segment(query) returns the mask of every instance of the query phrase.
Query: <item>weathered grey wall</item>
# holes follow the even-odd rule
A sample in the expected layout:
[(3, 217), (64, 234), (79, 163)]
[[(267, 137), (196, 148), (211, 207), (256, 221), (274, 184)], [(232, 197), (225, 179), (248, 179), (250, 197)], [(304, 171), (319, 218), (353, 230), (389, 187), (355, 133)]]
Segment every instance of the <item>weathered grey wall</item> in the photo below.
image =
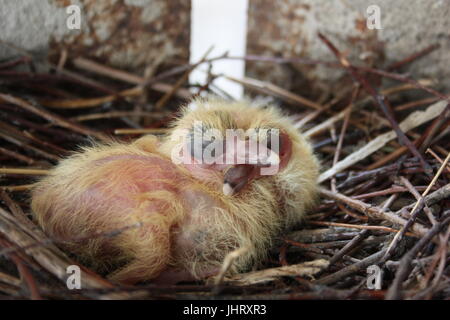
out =
[[(343, 52), (350, 53), (349, 57), (357, 64), (369, 64), (374, 61), (386, 65), (432, 44), (439, 43), (441, 48), (405, 69), (417, 77), (431, 77), (439, 81), (444, 90), (450, 90), (450, 0), (289, 0), (278, 1), (268, 0), (249, 0), (249, 31), (247, 43), (248, 54), (268, 55), (286, 57), (301, 57), (326, 60), (333, 60), (334, 56), (317, 37), (317, 32), (320, 31), (329, 37)], [(246, 72), (251, 76), (270, 80), (286, 88), (297, 89), (301, 86), (311, 84), (311, 80), (321, 80), (332, 84), (341, 75), (341, 71), (320, 67), (307, 67), (299, 65), (287, 66), (273, 66), (261, 63), (248, 63)], [(381, 10), (381, 22), (382, 30), (367, 30), (365, 15), (368, 5), (378, 5)], [(301, 74), (293, 71), (300, 70)]]
[[(332, 39), (343, 52), (347, 52), (354, 63), (369, 64), (374, 61), (386, 65), (434, 43), (439, 43), (441, 48), (403, 70), (411, 72), (415, 78), (428, 77), (438, 80), (442, 90), (450, 91), (450, 0), (249, 0), (248, 54), (314, 58), (333, 61), (333, 56), (317, 37), (317, 31), (321, 31)], [(0, 11), (0, 39), (26, 50), (56, 59), (63, 47), (67, 47), (71, 56), (93, 57), (108, 64), (127, 69), (141, 70), (145, 67), (178, 61), (186, 62), (189, 54), (190, 0), (1, 0)], [(289, 65), (279, 66), (257, 63), (247, 63), (247, 74), (263, 80), (269, 80), (286, 88), (295, 90), (315, 86), (317, 80), (333, 85), (343, 71), (316, 66)], [(71, 3), (80, 4), (83, 14), (81, 31), (69, 30), (66, 25), (65, 7)], [(364, 15), (368, 6), (373, 4), (380, 5), (382, 30), (366, 30)], [(0, 43), (0, 60), (14, 55), (18, 52)]]
[[(62, 48), (69, 48), (68, 52), (71, 57), (79, 55), (97, 59), (113, 66), (130, 69), (140, 69), (161, 63), (184, 62), (188, 61), (189, 51), (190, 1), (180, 0), (63, 0), (2, 0), (0, 6), (0, 39), (15, 46), (43, 56), (49, 55), (55, 58), (59, 55)], [(81, 31), (68, 29), (66, 25), (67, 14), (66, 7), (71, 4), (79, 4), (82, 11), (82, 26)], [(17, 51), (0, 43), (0, 59), (16, 55)]]

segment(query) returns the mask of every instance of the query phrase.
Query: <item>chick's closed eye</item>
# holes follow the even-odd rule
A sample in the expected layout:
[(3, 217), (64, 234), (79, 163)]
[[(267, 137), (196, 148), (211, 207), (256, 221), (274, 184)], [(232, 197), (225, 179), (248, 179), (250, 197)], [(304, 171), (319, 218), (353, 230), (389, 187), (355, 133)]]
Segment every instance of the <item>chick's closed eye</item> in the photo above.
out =
[[(49, 175), (36, 184), (32, 193), (32, 207), (37, 221), (49, 236), (67, 240), (65, 248), (99, 271), (106, 273), (111, 280), (127, 283), (167, 278), (168, 273), (175, 279), (199, 279), (218, 271), (227, 253), (240, 248), (248, 248), (230, 268), (229, 273), (240, 272), (259, 264), (265, 256), (272, 239), (286, 229), (299, 222), (310, 207), (315, 204), (318, 164), (309, 144), (276, 108), (251, 108), (247, 102), (228, 102), (210, 98), (194, 100), (195, 108), (186, 106), (166, 137), (159, 139), (153, 136), (145, 136), (131, 143), (114, 143), (89, 147), (61, 161)], [(88, 237), (94, 233), (122, 230), (113, 237)], [(176, 153), (182, 153), (181, 161), (173, 161)], [(90, 239), (78, 242), (75, 238)]]

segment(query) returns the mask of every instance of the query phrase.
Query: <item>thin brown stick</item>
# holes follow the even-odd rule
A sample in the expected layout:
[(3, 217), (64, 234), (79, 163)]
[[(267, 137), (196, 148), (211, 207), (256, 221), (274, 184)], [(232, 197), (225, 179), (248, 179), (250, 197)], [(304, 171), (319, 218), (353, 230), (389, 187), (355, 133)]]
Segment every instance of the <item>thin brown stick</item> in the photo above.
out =
[(357, 246), (365, 239), (370, 235), (370, 230), (366, 229), (364, 230), (363, 230), (349, 242), (343, 247), (335, 254), (333, 256), (330, 260), (330, 265), (333, 265), (338, 261), (345, 255), (348, 253)]
[(401, 239), (407, 230), (414, 224), (417, 217), (420, 212), (419, 208), (423, 207), (425, 203), (424, 202), (424, 198), (429, 192), (435, 183), (450, 159), (450, 153), (449, 153), (441, 166), (435, 175), (425, 191), (423, 192), (421, 196), (412, 209), (410, 214), (410, 218), (407, 222), (395, 236), (388, 248), (384, 257), (383, 256), (383, 261), (387, 261), (390, 257)]
[(298, 95), (281, 88), (271, 83), (265, 82), (255, 79), (247, 77), (240, 79), (235, 78), (230, 76), (226, 76), (224, 77), (230, 80), (255, 89), (261, 90), (265, 92), (267, 91), (274, 95), (278, 96), (288, 102), (292, 102), (293, 101), (298, 104), (306, 106), (318, 110), (323, 109), (323, 106), (317, 103)]
[(114, 134), (118, 135), (133, 134), (163, 134), (167, 133), (169, 129), (167, 128), (152, 128), (134, 129), (129, 128), (125, 129), (116, 129), (114, 130)]
[[(401, 182), (405, 185), (409, 192), (415, 197), (417, 201), (423, 201), (423, 197), (422, 195), (418, 193), (418, 188), (412, 185), (412, 183), (405, 177), (401, 176), (400, 178)], [(430, 209), (425, 205), (424, 206), (424, 210), (428, 218), (433, 225), (436, 224), (436, 220), (433, 215)]]
[(119, 80), (129, 83), (138, 84), (142, 83), (142, 78), (138, 76), (130, 74), (130, 73), (112, 68), (82, 57), (72, 59), (72, 62), (77, 68), (89, 71), (95, 73), (103, 75)]
[(49, 172), (49, 170), (38, 169), (20, 168), (0, 168), (0, 174), (11, 174), (30, 175), (47, 175)]
[[(373, 230), (389, 232), (394, 233), (400, 231), (392, 228), (381, 226), (360, 225), (353, 224), (341, 223), (322, 221), (308, 221), (307, 223), (309, 224), (325, 226), (329, 226), (342, 227), (359, 229), (366, 230)], [(407, 234), (412, 237), (417, 237), (417, 235), (411, 233)]]
[[(365, 199), (370, 198), (387, 195), (399, 193), (408, 191), (409, 189), (406, 187), (397, 186), (393, 186), (393, 187), (386, 189), (378, 191), (376, 191), (364, 194), (359, 194), (355, 196), (352, 196), (353, 199)], [(422, 191), (426, 189), (426, 186), (416, 186), (415, 188), (416, 190), (420, 190)]]
[[(78, 68), (106, 76), (126, 82), (139, 85), (136, 88), (143, 90), (143, 87), (146, 83), (146, 79), (142, 77), (137, 76), (124, 71), (115, 69), (111, 67), (105, 66), (91, 60), (83, 58), (78, 58), (73, 61)], [(164, 83), (156, 82), (147, 83), (151, 89), (161, 92), (167, 93), (173, 91), (173, 86)], [(189, 99), (192, 95), (188, 90), (182, 89), (177, 89), (174, 93), (179, 97), (185, 99)]]
[(409, 150), (406, 146), (402, 146), (397, 149), (386, 156), (373, 163), (367, 167), (367, 170), (371, 170), (379, 168), (384, 165), (398, 158)]
[(85, 121), (89, 121), (103, 119), (108, 119), (126, 117), (143, 117), (156, 118), (160, 118), (170, 115), (166, 112), (157, 112), (135, 111), (110, 111), (112, 112), (94, 113), (88, 114), (72, 117), (71, 120), (80, 122)]
[(368, 93), (372, 96), (374, 100), (379, 106), (389, 121), (400, 142), (408, 148), (414, 156), (416, 156), (420, 161), (424, 169), (430, 171), (431, 169), (423, 157), (412, 142), (408, 138), (402, 130), (395, 119), (393, 112), (388, 100), (385, 96), (380, 95), (378, 91), (355, 69), (341, 52), (333, 45), (331, 41), (319, 32), (318, 36), (328, 47), (335, 55), (343, 66), (348, 70), (355, 82), (360, 83), (367, 93)]
[[(36, 281), (23, 261), (19, 256), (13, 253), (9, 253), (11, 254), (8, 254), (9, 258), (14, 262), (22, 278), (25, 282), (27, 286), (30, 291), (30, 295), (32, 300), (42, 300)], [(0, 239), (0, 244), (3, 244), (3, 246), (7, 247), (10, 245), (8, 241)]]
[(119, 93), (100, 97), (94, 98), (67, 99), (58, 100), (56, 99), (39, 99), (40, 104), (46, 107), (58, 109), (75, 109), (90, 108), (94, 107), (110, 102), (114, 101), (121, 97), (131, 97), (141, 95), (143, 92), (143, 87), (137, 86), (132, 88), (121, 91)]
[(431, 298), (434, 289), (438, 286), (443, 275), (446, 264), (446, 258), (448, 254), (448, 248), (450, 233), (450, 225), (447, 229), (447, 231), (441, 240), (441, 244), (438, 250), (438, 255), (440, 259), (440, 263), (439, 264), (438, 269), (432, 283), (432, 289), (429, 295), (430, 297), (428, 298)]
[(410, 102), (400, 105), (394, 107), (395, 111), (402, 111), (410, 109), (418, 106), (425, 105), (431, 103), (433, 103), (439, 100), (439, 98), (435, 97), (429, 97), (431, 98), (426, 98)]
[(364, 216), (354, 213), (346, 208), (340, 203), (338, 203), (337, 206), (338, 206), (340, 210), (342, 210), (345, 214), (362, 221), (367, 221), (368, 219), (368, 217), (366, 216)]
[[(444, 160), (443, 160), (430, 148), (429, 147), (426, 151), (426, 153), (429, 153), (437, 160), (442, 164), (444, 163)], [(448, 163), (446, 167), (446, 168), (449, 173), (450, 173), (450, 166)]]
[(389, 288), (386, 299), (391, 300), (400, 299), (403, 295), (401, 291), (403, 281), (404, 281), (410, 272), (412, 267), (412, 263), (411, 262), (415, 257), (423, 248), (427, 244), (431, 241), (431, 239), (450, 223), (450, 213), (447, 213), (447, 215), (443, 217), (442, 221), (435, 225), (417, 242), (413, 248), (404, 255), (401, 261), (393, 282)]
[[(348, 206), (361, 212), (368, 216), (370, 218), (385, 220), (395, 224), (405, 225), (407, 221), (394, 213), (380, 208), (376, 206), (369, 205), (361, 201), (353, 199), (342, 194), (337, 192), (335, 193), (332, 192), (323, 188), (320, 188), (320, 193), (324, 196), (328, 198), (343, 202), (348, 205)], [(424, 236), (430, 230), (416, 222), (411, 228), (412, 232), (419, 236)]]
[(0, 186), (0, 190), (1, 189), (5, 191), (12, 192), (20, 192), (29, 190), (35, 185), (33, 184), (28, 184), (26, 185), (8, 186)]
[(44, 118), (50, 122), (73, 131), (89, 136), (95, 137), (102, 141), (111, 141), (108, 137), (102, 133), (95, 131), (83, 126), (73, 123), (58, 115), (49, 112), (43, 109), (37, 107), (33, 105), (22, 99), (6, 94), (0, 93), (0, 100), (7, 101), (5, 102), (11, 103), (40, 116)]
[(26, 163), (29, 165), (33, 164), (35, 161), (35, 160), (29, 157), (22, 154), (20, 154), (11, 150), (6, 149), (2, 147), (0, 147), (0, 153), (1, 153), (15, 159)]
[(197, 63), (191, 65), (189, 69), (179, 78), (170, 91), (167, 92), (156, 102), (155, 107), (156, 110), (161, 110), (163, 107), (170, 99), (176, 92), (188, 79), (191, 72), (206, 60), (207, 57), (214, 47), (212, 45), (204, 54)]
[[(345, 110), (345, 114), (343, 123), (338, 141), (336, 148), (335, 154), (333, 160), (333, 166), (338, 162), (346, 131), (347, 130), (352, 111), (353, 107), (353, 104), (359, 93), (359, 90), (360, 86), (356, 86), (353, 91), (349, 105)], [(331, 186), (332, 191), (336, 191), (336, 180), (334, 177), (332, 180)]]
[(35, 154), (40, 156), (46, 159), (54, 161), (57, 161), (61, 158), (53, 154), (51, 154), (35, 146), (31, 145), (32, 142), (30, 138), (26, 136), (22, 132), (7, 124), (1, 121), (0, 122), (0, 137), (9, 142), (23, 149), (30, 150)]
[(390, 64), (387, 68), (387, 70), (392, 70), (397, 69), (418, 59), (434, 51), (440, 47), (440, 45), (438, 44), (433, 44), (429, 46), (397, 62)]
[(20, 64), (24, 63), (28, 63), (32, 61), (32, 60), (30, 56), (24, 56), (14, 59), (10, 60), (0, 64), (0, 69), (4, 69), (11, 68)]
[(338, 281), (347, 276), (351, 274), (359, 271), (373, 264), (385, 253), (385, 249), (373, 254), (356, 263), (342, 269), (330, 275), (321, 278), (314, 282), (315, 283), (323, 285), (329, 285)]

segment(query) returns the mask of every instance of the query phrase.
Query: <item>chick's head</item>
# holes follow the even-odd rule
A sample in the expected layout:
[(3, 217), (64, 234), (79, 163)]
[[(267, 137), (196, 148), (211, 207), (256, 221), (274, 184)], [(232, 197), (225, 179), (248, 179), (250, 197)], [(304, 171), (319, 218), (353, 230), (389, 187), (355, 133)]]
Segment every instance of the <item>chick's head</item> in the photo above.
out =
[(226, 197), (247, 198), (249, 193), (271, 187), (273, 196), (279, 202), (281, 210), (285, 213), (287, 224), (295, 223), (305, 210), (314, 204), (316, 196), (316, 182), (319, 170), (319, 166), (310, 144), (297, 130), (290, 119), (282, 114), (280, 110), (273, 106), (255, 107), (248, 101), (231, 102), (215, 98), (197, 98), (182, 109), (181, 115), (173, 124), (172, 130), (162, 146), (166, 153), (174, 157), (200, 179), (219, 181), (221, 190)]

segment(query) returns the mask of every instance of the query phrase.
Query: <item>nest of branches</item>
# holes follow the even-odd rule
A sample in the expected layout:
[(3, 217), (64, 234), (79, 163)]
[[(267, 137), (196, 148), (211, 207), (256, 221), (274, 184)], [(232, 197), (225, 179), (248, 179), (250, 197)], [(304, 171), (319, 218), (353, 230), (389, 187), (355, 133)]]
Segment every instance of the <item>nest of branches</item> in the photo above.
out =
[[(384, 68), (354, 66), (323, 34), (318, 36), (336, 57), (334, 61), (261, 57), (230, 57), (225, 55), (211, 59), (204, 58), (196, 64), (180, 65), (145, 78), (83, 58), (69, 59), (63, 53), (57, 65), (47, 64), (48, 72), (36, 72), (36, 63), (30, 55), (20, 50), (18, 59), (0, 62), (0, 298), (13, 299), (99, 299), (103, 298), (202, 299), (230, 298), (263, 299), (450, 299), (449, 237), (450, 233), (450, 154), (449, 97), (433, 88), (432, 81), (412, 78), (399, 72), (400, 68), (438, 48), (431, 46)], [(123, 287), (115, 285), (88, 269), (83, 269), (83, 288), (70, 291), (66, 285), (68, 265), (78, 264), (74, 257), (60, 249), (58, 240), (49, 238), (33, 223), (28, 191), (34, 182), (71, 151), (91, 140), (108, 141), (112, 135), (118, 140), (131, 140), (143, 134), (164, 134), (167, 123), (175, 116), (179, 106), (197, 94), (212, 92), (228, 98), (227, 94), (214, 87), (212, 80), (223, 75), (209, 74), (207, 83), (189, 88), (187, 81), (189, 73), (200, 64), (230, 58), (263, 61), (269, 63), (315, 64), (347, 70), (346, 79), (336, 93), (323, 94), (321, 98), (289, 91), (258, 79), (231, 79), (244, 85), (250, 92), (272, 97), (292, 116), (299, 130), (310, 138), (323, 167), (320, 179), (321, 202), (301, 225), (276, 241), (263, 268), (231, 279), (222, 278), (214, 283), (206, 281), (166, 286), (151, 284)], [(407, 98), (406, 91), (415, 91), (420, 98)], [(368, 283), (368, 271), (378, 282)]]

